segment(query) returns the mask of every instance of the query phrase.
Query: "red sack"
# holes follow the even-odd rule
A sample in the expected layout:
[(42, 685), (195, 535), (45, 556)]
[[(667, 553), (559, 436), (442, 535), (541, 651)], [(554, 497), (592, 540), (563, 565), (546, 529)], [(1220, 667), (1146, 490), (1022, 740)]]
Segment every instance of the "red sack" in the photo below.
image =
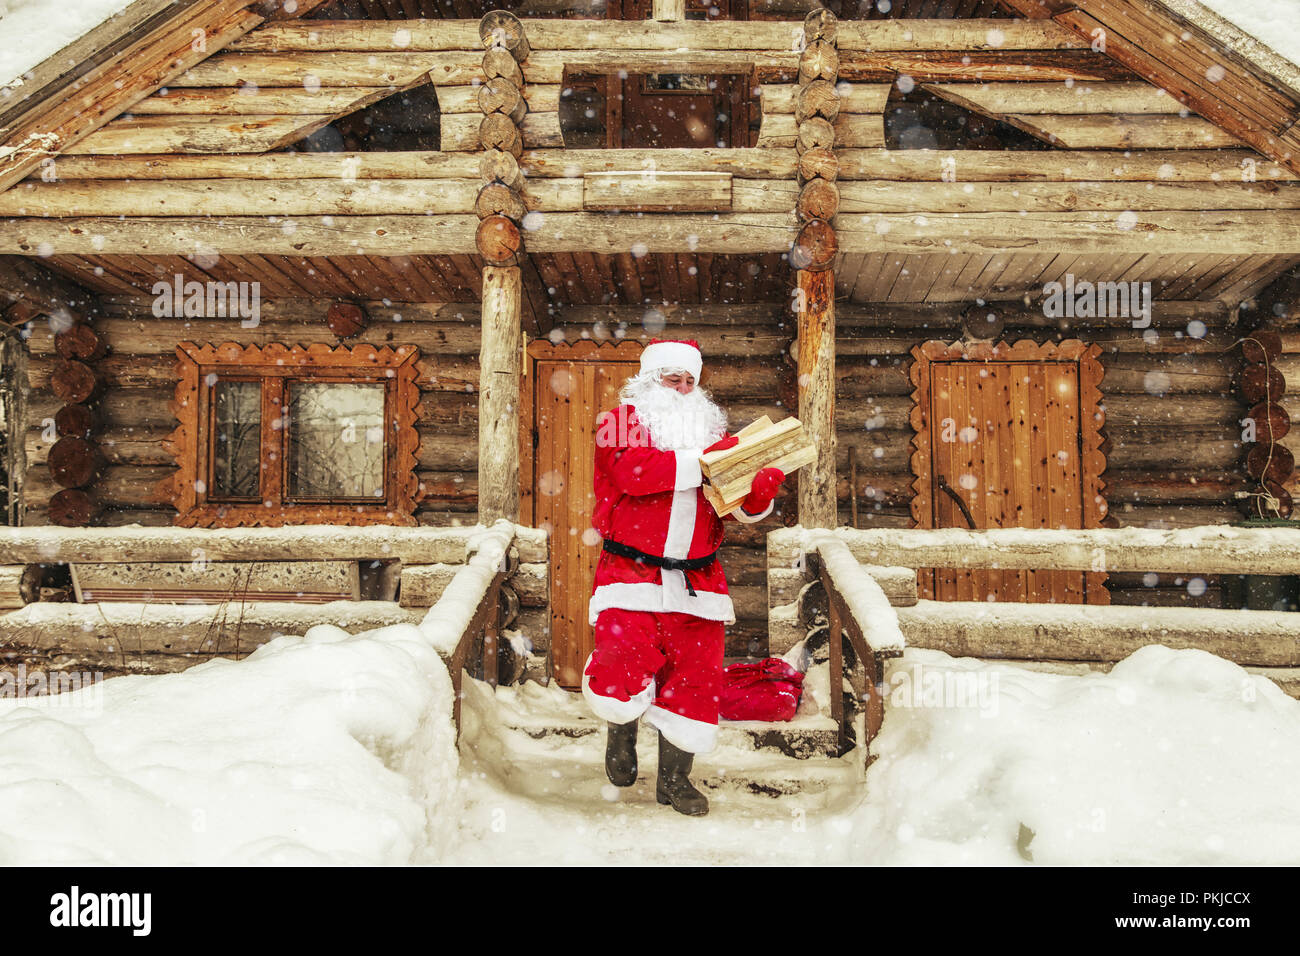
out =
[(730, 720), (788, 721), (793, 718), (798, 706), (804, 675), (781, 659), (772, 657), (756, 662), (740, 662), (724, 668), (722, 691), (720, 697), (720, 717)]

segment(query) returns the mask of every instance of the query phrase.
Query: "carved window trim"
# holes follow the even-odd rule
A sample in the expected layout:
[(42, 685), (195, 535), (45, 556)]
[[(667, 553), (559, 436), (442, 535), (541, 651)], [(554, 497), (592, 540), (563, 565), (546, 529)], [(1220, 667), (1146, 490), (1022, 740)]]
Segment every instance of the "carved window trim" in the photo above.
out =
[[(231, 342), (215, 346), (183, 342), (176, 347), (179, 378), (171, 408), (179, 424), (164, 444), (176, 459), (179, 470), (159, 486), (159, 493), (179, 511), (173, 524), (186, 527), (275, 527), (298, 524), (365, 525), (369, 524), (416, 525), (414, 511), (424, 492), (416, 473), (419, 439), (416, 423), (420, 413), (416, 363), (420, 354), (414, 346), (383, 347), (311, 345), (305, 348), (276, 343), (246, 346)], [(264, 426), (258, 458), (265, 472), (273, 474), (260, 502), (210, 501), (205, 477), (209, 470), (212, 391), (217, 379), (298, 381), (385, 385), (385, 496), (372, 505), (358, 502), (286, 502), (283, 481), (287, 432), (281, 431), (279, 439), (270, 439)], [(281, 463), (270, 465), (267, 450), (275, 447)]]

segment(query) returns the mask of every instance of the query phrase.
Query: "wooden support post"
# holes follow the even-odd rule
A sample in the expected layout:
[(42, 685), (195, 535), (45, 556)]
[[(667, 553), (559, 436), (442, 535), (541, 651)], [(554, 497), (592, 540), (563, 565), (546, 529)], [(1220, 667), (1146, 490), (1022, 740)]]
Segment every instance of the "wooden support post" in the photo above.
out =
[(669, 22), (674, 21), (683, 21), (685, 17), (685, 0), (653, 0), (652, 11), (652, 16), (655, 21)]
[(517, 523), (520, 509), (518, 432), (519, 426), (521, 343), (521, 272), (518, 266), (497, 267), (488, 265), (483, 271), (480, 364), (478, 487), (479, 493), (479, 521), (489, 525), (502, 517)]
[(850, 745), (847, 730), (843, 702), (843, 680), (844, 674), (842, 641), (843, 629), (839, 601), (828, 597), (829, 620), (828, 625), (828, 636), (831, 716), (838, 729), (838, 749), (837, 756), (842, 756), (848, 752)]
[(799, 524), (804, 527), (834, 528), (837, 524), (836, 489), (836, 450), (834, 424), (835, 385), (834, 270), (811, 271), (797, 270), (796, 312), (798, 333), (798, 415), (806, 434), (817, 446), (817, 462), (801, 469), (798, 478)]

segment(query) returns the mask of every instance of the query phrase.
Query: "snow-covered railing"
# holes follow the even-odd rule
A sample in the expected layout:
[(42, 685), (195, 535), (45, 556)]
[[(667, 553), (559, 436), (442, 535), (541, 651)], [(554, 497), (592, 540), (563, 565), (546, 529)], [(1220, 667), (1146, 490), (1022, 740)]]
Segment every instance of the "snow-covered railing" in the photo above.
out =
[(510, 570), (510, 547), (516, 532), (515, 524), (500, 519), (486, 530), (480, 530), (466, 542), (471, 553), (466, 564), (456, 572), (438, 600), (429, 610), (420, 625), (421, 631), (448, 664), (454, 688), (453, 719), (459, 735), (461, 690), (463, 675), (481, 635), (484, 679), (492, 686), (496, 685), (497, 653), (500, 631), (500, 589)]
[(855, 559), (843, 541), (829, 534), (810, 536), (807, 543), (819, 555), (820, 577), (828, 599), (831, 694), (831, 715), (839, 727), (839, 748), (841, 754), (851, 748), (841, 692), (845, 672), (841, 636), (846, 634), (865, 672), (865, 690), (866, 716), (862, 746), (867, 748), (883, 722), (883, 698), (879, 689), (883, 682), (883, 659), (901, 656), (906, 645), (895, 611), (883, 590)]
[[(924, 568), (1063, 570), (1102, 572), (1153, 572), (1157, 573), (1290, 575), (1300, 573), (1300, 529), (1206, 526), (1173, 530), (1131, 528), (1084, 530), (1026, 529), (995, 529), (986, 531), (903, 529), (857, 530), (844, 527), (824, 532), (843, 542), (857, 561), (864, 564), (915, 569)], [(806, 540), (815, 532), (796, 528), (774, 531), (769, 538), (769, 551), (788, 549), (792, 557), (809, 550)]]
[[(810, 580), (804, 565), (808, 555), (828, 551), (859, 565), (862, 573), (881, 585), (891, 602), (890, 614), (911, 646), (935, 649), (957, 656), (1022, 660), (1114, 662), (1151, 643), (1208, 651), (1247, 667), (1288, 670), (1300, 667), (1300, 614), (1288, 611), (1127, 605), (920, 600), (890, 582), (915, 575), (915, 569), (938, 568), (1179, 574), (1192, 578), (1211, 574), (1300, 575), (1300, 529), (1206, 526), (1173, 530), (1131, 528), (1087, 530), (1011, 529), (972, 531), (961, 529), (816, 530), (796, 528), (775, 530), (768, 536), (769, 572)], [(790, 594), (793, 585), (782, 578), (782, 595)], [(879, 614), (874, 601), (862, 613)]]

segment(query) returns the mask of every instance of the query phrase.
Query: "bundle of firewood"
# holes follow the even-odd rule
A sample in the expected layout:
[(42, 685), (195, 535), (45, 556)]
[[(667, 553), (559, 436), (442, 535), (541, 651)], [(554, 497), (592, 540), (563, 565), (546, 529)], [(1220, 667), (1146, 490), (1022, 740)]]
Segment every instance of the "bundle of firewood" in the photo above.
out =
[(702, 473), (707, 480), (703, 487), (705, 495), (721, 517), (738, 509), (749, 492), (755, 475), (764, 468), (776, 467), (788, 475), (817, 459), (815, 447), (804, 434), (801, 422), (792, 416), (774, 424), (766, 415), (737, 433), (740, 443), (730, 448), (705, 454), (700, 460)]

